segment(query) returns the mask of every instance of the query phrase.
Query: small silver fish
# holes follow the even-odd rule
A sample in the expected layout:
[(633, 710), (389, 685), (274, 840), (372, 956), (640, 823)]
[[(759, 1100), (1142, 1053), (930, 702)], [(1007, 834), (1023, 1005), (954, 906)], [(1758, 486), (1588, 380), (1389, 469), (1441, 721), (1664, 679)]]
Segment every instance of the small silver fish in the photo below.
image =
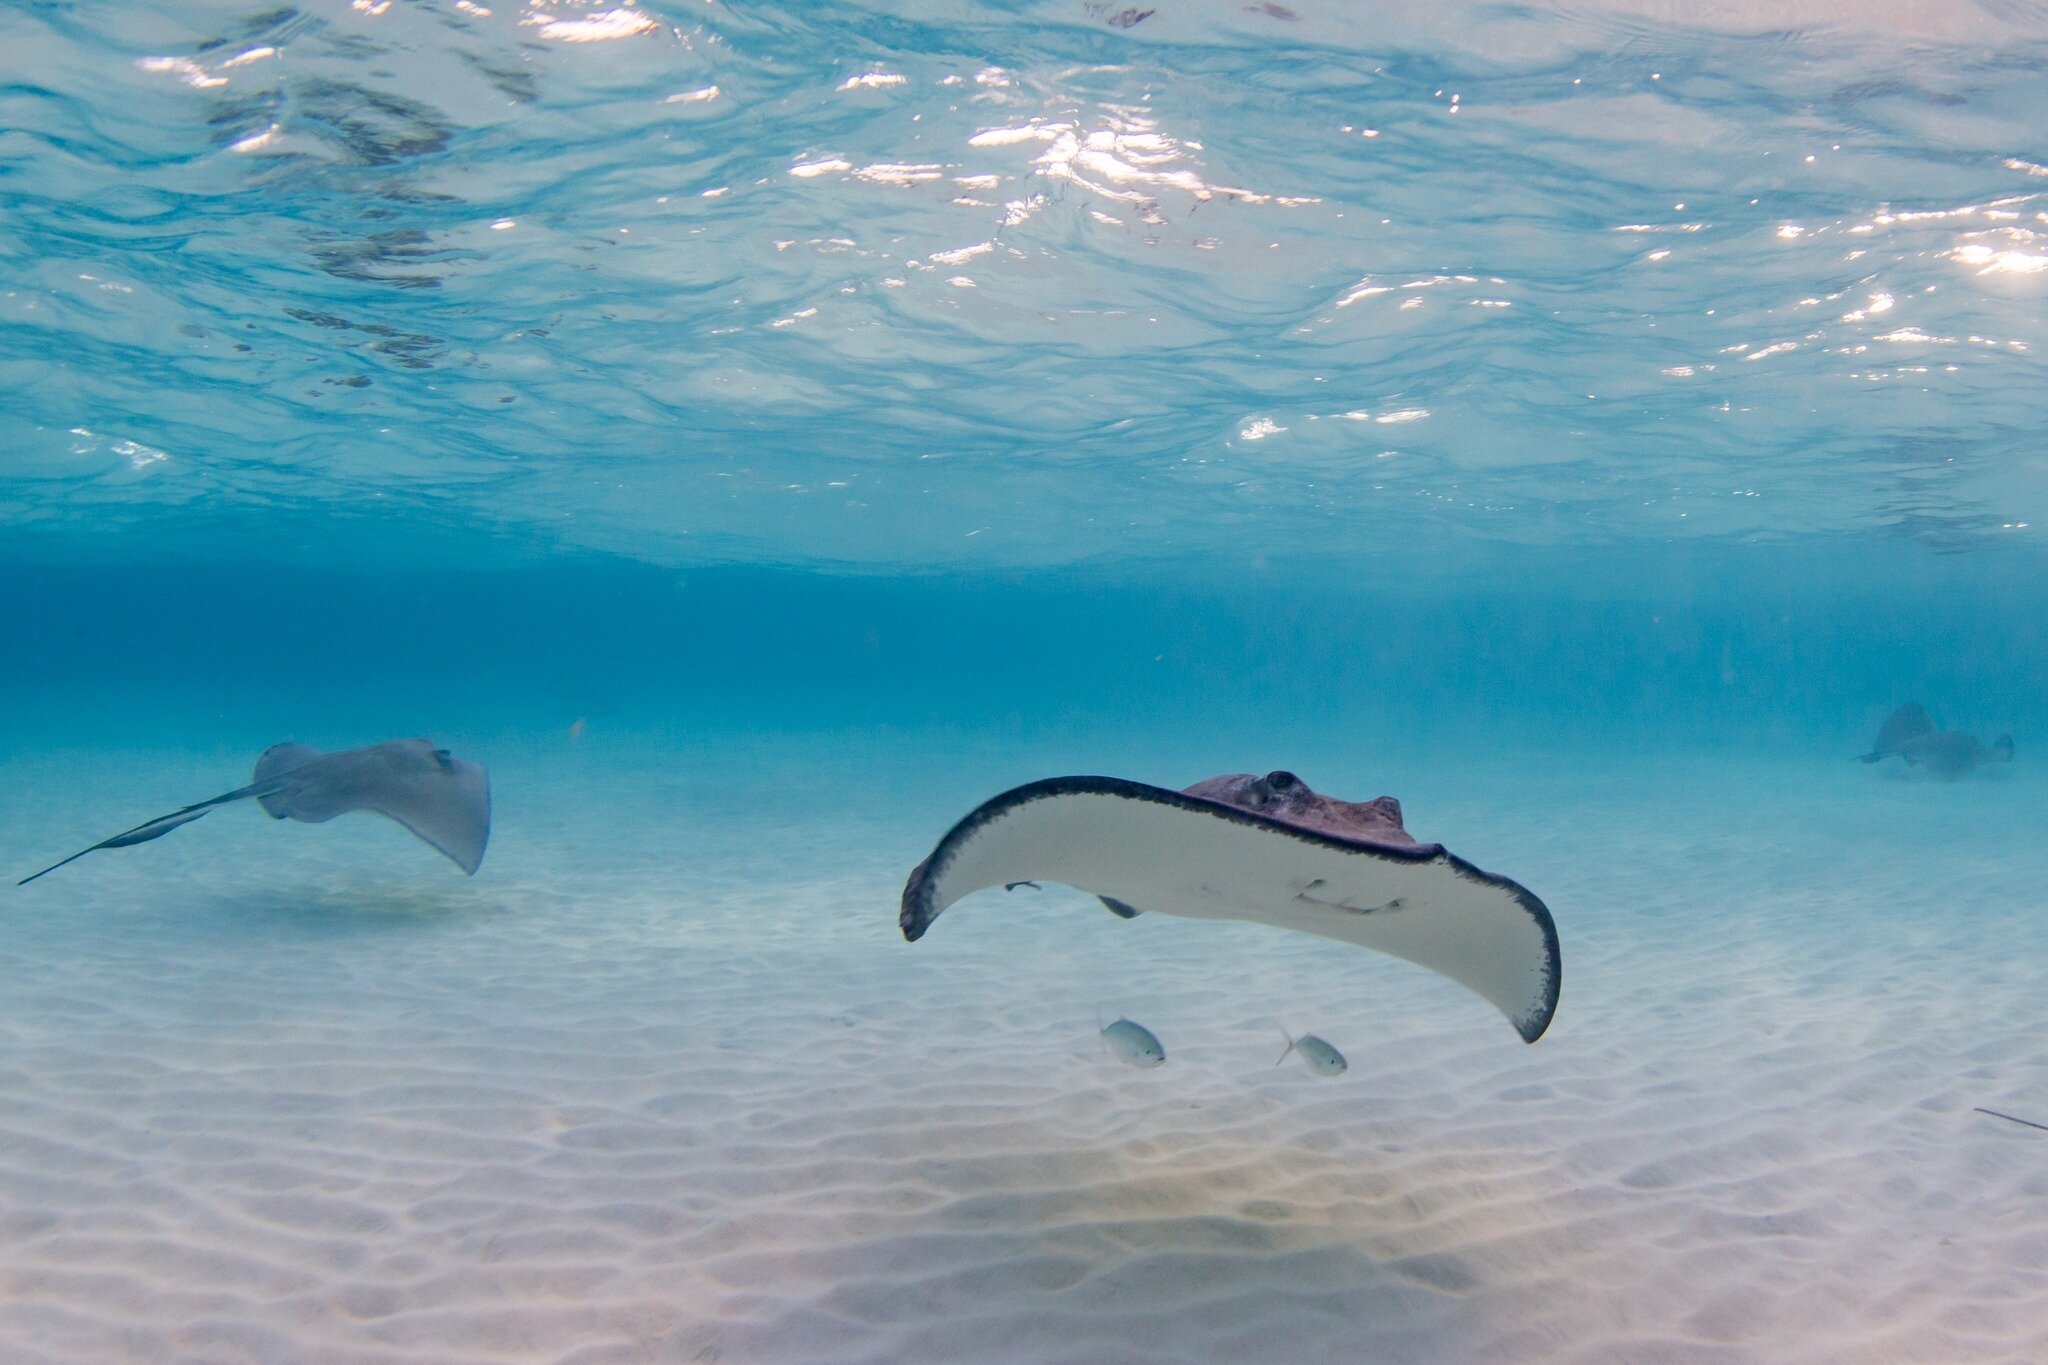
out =
[(1126, 1064), (1142, 1069), (1160, 1066), (1166, 1059), (1164, 1050), (1156, 1036), (1143, 1026), (1126, 1018), (1121, 1018), (1099, 1030), (1105, 1048)]
[(1276, 1067), (1284, 1062), (1289, 1054), (1298, 1052), (1310, 1070), (1319, 1075), (1330, 1076), (1340, 1075), (1348, 1070), (1348, 1064), (1342, 1054), (1328, 1042), (1313, 1034), (1304, 1034), (1298, 1039), (1289, 1034), (1282, 1028), (1283, 1036), (1287, 1038), (1287, 1047), (1275, 1063)]

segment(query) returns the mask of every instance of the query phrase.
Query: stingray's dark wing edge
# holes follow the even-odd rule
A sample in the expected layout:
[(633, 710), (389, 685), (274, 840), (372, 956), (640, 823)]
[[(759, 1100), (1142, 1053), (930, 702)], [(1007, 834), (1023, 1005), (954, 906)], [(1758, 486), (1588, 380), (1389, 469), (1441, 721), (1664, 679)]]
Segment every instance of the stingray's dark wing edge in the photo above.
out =
[(1082, 775), (1049, 778), (1019, 786), (989, 799), (955, 824), (910, 875), (902, 896), (899, 923), (905, 939), (914, 943), (923, 936), (939, 913), (932, 905), (936, 887), (959, 847), (985, 826), (1034, 801), (1075, 794), (1104, 794), (1191, 810), (1250, 827), (1269, 830), (1303, 842), (1414, 864), (1442, 860), (1465, 877), (1506, 890), (1542, 931), (1546, 962), (1543, 998), (1539, 1009), (1513, 1024), (1526, 1042), (1533, 1043), (1546, 1031), (1557, 1006), (1561, 989), (1561, 950), (1553, 918), (1542, 900), (1517, 882), (1486, 871), (1434, 843), (1401, 846), (1304, 828), (1233, 806), (1126, 779), (1104, 776)]
[(219, 806), (273, 792), (280, 784), (273, 780), (254, 784), (146, 821), (79, 851), (17, 882), (18, 886), (26, 885), (92, 852), (142, 843), (161, 837), (174, 829), (198, 819)]

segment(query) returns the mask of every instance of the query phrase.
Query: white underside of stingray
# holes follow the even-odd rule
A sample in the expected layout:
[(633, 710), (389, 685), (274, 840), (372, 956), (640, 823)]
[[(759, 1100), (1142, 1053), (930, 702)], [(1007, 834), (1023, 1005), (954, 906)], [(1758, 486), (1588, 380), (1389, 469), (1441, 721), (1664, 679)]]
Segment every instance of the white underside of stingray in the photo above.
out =
[(1544, 903), (1517, 883), (1483, 871), (1434, 844), (1393, 847), (1310, 829), (1223, 803), (1113, 777), (1065, 777), (1022, 786), (989, 801), (954, 826), (904, 888), (901, 922), (906, 938), (916, 941), (943, 910), (976, 891), (1027, 881), (1058, 881), (1139, 912), (1264, 923), (1386, 953), (1443, 974), (1499, 1008), (1527, 1042), (1542, 1036), (1556, 1007), (1562, 971), (1555, 927)]

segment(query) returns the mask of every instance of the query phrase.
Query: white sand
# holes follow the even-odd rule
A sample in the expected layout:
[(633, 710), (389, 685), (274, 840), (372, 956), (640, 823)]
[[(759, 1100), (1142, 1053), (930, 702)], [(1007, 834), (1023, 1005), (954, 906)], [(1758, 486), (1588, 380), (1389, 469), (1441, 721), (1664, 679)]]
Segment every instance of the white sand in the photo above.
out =
[[(1339, 795), (1402, 795), (1414, 830), (1527, 882), (1556, 910), (1567, 955), (1563, 1009), (1535, 1048), (1475, 998), (1405, 965), (1268, 931), (1149, 917), (1125, 924), (1061, 889), (965, 902), (913, 947), (893, 927), (900, 880), (955, 815), (1012, 780), (1079, 767), (1187, 782), (1208, 773), (1180, 756), (1040, 741), (1030, 752), (947, 736), (790, 738), (632, 759), (600, 725), (578, 745), (496, 743), (497, 841), (474, 882), (376, 821), (280, 827), (240, 809), (4, 895), (0, 1006), (0, 1359), (30, 1360), (805, 1361), (1954, 1361), (2048, 1359), (2048, 1135), (1970, 1112), (1979, 1103), (2048, 1122), (2044, 786), (2033, 766), (1952, 787), (1886, 779), (1836, 753), (1445, 757), (1288, 763)], [(242, 755), (208, 749), (102, 756), (19, 754), (0, 764), (0, 855), (20, 869), (238, 779)], [(1104, 1057), (1092, 1032), (1096, 1006), (1153, 1027), (1170, 1062), (1140, 1074)], [(1272, 1015), (1337, 1043), (1352, 1071), (1329, 1081), (1278, 1055)]]

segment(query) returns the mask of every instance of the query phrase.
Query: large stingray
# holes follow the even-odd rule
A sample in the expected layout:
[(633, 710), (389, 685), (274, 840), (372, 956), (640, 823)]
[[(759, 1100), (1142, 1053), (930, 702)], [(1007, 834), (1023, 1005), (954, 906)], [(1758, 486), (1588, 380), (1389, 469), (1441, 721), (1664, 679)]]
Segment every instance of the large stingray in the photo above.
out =
[(288, 743), (271, 746), (256, 761), (252, 784), (140, 824), (64, 859), (18, 882), (24, 885), (91, 852), (149, 842), (226, 804), (254, 798), (271, 817), (318, 824), (350, 811), (370, 811), (390, 817), (473, 875), (481, 864), (489, 836), (490, 800), (486, 769), (418, 738), (323, 754), (308, 746)]
[(1353, 804), (1317, 794), (1289, 772), (1214, 777), (1180, 792), (1108, 776), (1057, 777), (1021, 786), (988, 800), (956, 824), (911, 875), (902, 895), (900, 925), (906, 940), (917, 941), (944, 909), (977, 890), (1040, 879), (1060, 881), (1098, 896), (1111, 911), (1127, 918), (1144, 911), (1271, 924), (1385, 952), (1440, 972), (1497, 1006), (1529, 1043), (1542, 1036), (1556, 1008), (1562, 972), (1552, 916), (1537, 897), (1512, 880), (1487, 873), (1435, 843), (1419, 843), (1406, 832), (1394, 797)]
[(1989, 747), (1981, 745), (1974, 735), (1937, 729), (1923, 706), (1908, 702), (1895, 710), (1882, 725), (1871, 752), (1861, 756), (1865, 763), (1875, 763), (1887, 757), (1898, 756), (1910, 766), (1923, 767), (1936, 777), (1951, 780), (1965, 775), (1983, 763), (2011, 761), (2015, 749), (2010, 735), (2002, 736)]

